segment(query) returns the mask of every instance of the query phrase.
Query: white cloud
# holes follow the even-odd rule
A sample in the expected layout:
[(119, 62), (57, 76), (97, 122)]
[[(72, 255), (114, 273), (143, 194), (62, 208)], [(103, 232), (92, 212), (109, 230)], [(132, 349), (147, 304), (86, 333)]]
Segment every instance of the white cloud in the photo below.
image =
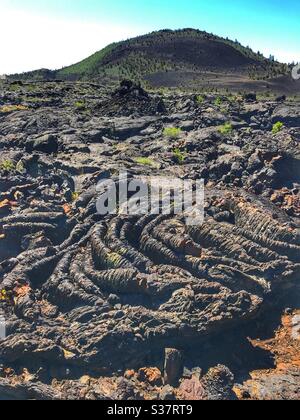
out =
[[(264, 55), (265, 57), (269, 57), (271, 55), (269, 54), (274, 55), (275, 59), (279, 61), (279, 62), (286, 63), (299, 62), (300, 60), (300, 56), (299, 51), (295, 51), (291, 48), (287, 48), (284, 50), (280, 48), (274, 48), (274, 46), (268, 44), (268, 45), (263, 46), (260, 50)], [(256, 48), (253, 49), (256, 50)], [(256, 46), (258, 45), (257, 43)]]
[[(287, 41), (285, 46), (284, 43), (284, 39), (280, 45), (276, 45), (276, 42), (272, 43), (269, 39), (259, 39), (256, 37), (251, 44), (251, 48), (255, 51), (259, 51), (264, 54), (265, 57), (269, 57), (270, 54), (275, 56), (275, 59), (283, 63), (289, 63), (296, 62), (300, 61), (300, 54), (299, 50), (295, 49), (295, 43), (293, 39), (289, 44)], [(244, 44), (247, 45), (249, 40), (245, 41), (244, 39)]]
[(291, 51), (285, 50), (287, 51), (281, 50), (277, 50), (276, 53), (275, 58), (279, 60), (281, 62), (288, 63), (292, 63), (292, 62), (296, 63), (300, 62), (300, 55), (299, 51)]
[(63, 18), (57, 18), (53, 16), (39, 15), (19, 10), (11, 10), (0, 5), (0, 74), (8, 74), (27, 71), (42, 68), (57, 69), (77, 62), (96, 52), (110, 43), (144, 33), (141, 27), (111, 25), (107, 23), (99, 23)]

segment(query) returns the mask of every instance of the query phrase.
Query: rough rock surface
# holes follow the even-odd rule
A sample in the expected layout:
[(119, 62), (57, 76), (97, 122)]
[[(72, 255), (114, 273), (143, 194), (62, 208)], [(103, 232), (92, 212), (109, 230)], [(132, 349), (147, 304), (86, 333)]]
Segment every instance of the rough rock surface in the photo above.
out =
[(299, 358), (300, 354), (300, 311), (295, 311), (288, 314), (286, 312), (282, 318), (282, 325), (276, 332), (275, 337), (265, 340), (254, 340), (253, 345), (270, 352), (274, 355), (275, 365), (273, 369), (252, 371), (249, 379), (241, 386), (237, 386), (235, 390), (240, 399), (265, 400), (299, 400), (300, 396), (300, 362)]
[[(192, 95), (169, 94), (159, 98), (126, 81), (118, 91), (110, 92), (100, 86), (87, 83), (54, 83), (5, 85), (0, 100), (0, 271), (1, 311), (6, 321), (6, 339), (0, 340), (1, 371), (0, 376), (0, 395), (11, 399), (34, 398), (128, 399), (172, 397), (170, 389), (163, 391), (163, 381), (153, 380), (153, 372), (136, 374), (140, 369), (151, 366), (163, 369), (165, 348), (177, 349), (184, 355), (223, 334), (243, 328), (277, 303), (284, 293), (298, 290), (300, 275), (300, 158), (299, 103), (290, 101), (288, 114), (276, 101), (248, 102), (241, 97), (205, 97), (201, 102)], [(129, 170), (129, 182), (142, 174), (146, 184), (149, 175), (172, 176), (194, 180), (204, 178), (206, 186), (204, 225), (188, 226), (184, 217), (173, 214), (154, 216), (102, 216), (97, 213), (97, 200), (106, 192), (95, 188), (97, 183), (106, 178), (118, 181), (119, 170)], [(174, 394), (179, 398), (190, 395), (205, 399), (232, 399), (233, 375), (217, 361), (203, 378), (185, 377)], [(191, 367), (202, 367), (195, 350), (187, 363)], [(279, 133), (272, 132), (273, 123), (282, 120), (285, 125)], [(181, 129), (170, 134), (169, 127)]]

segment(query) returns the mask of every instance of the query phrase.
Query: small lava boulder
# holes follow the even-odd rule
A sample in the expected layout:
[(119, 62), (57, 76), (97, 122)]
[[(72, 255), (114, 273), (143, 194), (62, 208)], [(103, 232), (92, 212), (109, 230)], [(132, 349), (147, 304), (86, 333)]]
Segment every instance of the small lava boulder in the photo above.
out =
[(29, 140), (31, 141), (27, 142), (26, 147), (27, 151), (30, 152), (35, 151), (48, 154), (53, 154), (58, 152), (58, 149), (59, 145), (57, 136), (51, 134), (47, 134), (47, 135), (42, 136), (34, 140)]
[(244, 95), (244, 100), (247, 102), (255, 102), (257, 101), (257, 97), (255, 93), (248, 93)]
[(299, 107), (295, 105), (290, 105), (282, 104), (275, 108), (275, 109), (272, 115), (272, 121), (273, 123), (280, 122), (289, 127), (299, 127), (300, 123), (300, 114)]

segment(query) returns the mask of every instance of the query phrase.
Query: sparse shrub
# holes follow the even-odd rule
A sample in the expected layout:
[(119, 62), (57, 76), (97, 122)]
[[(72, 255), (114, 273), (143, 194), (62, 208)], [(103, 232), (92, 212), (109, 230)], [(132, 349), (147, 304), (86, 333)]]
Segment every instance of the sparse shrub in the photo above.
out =
[(16, 172), (21, 173), (25, 172), (25, 168), (22, 162), (20, 160), (16, 165), (15, 167), (16, 171)]
[(36, 91), (36, 86), (32, 84), (27, 84), (29, 85), (25, 85), (25, 88), (27, 92), (32, 92)]
[(4, 171), (8, 173), (16, 173), (14, 172), (20, 173), (24, 172), (25, 169), (23, 164), (21, 161), (16, 164), (16, 163), (11, 160), (5, 160), (1, 162), (0, 163), (0, 171)]
[(215, 105), (217, 106), (221, 106), (223, 102), (222, 98), (221, 97), (217, 97), (214, 102)]
[(16, 168), (16, 166), (14, 162), (10, 160), (5, 160), (0, 163), (0, 170), (7, 172), (14, 172)]
[(72, 194), (71, 198), (73, 202), (77, 201), (79, 197), (79, 193), (77, 192), (72, 192)]
[(47, 99), (38, 97), (23, 97), (23, 101), (27, 103), (43, 103), (47, 101)]
[(77, 101), (76, 103), (75, 101), (75, 105), (74, 103), (76, 109), (79, 110), (85, 110), (86, 108), (86, 103), (83, 101)]
[(230, 134), (232, 132), (233, 128), (231, 123), (229, 122), (228, 122), (223, 125), (219, 127), (219, 132), (224, 135)]
[(186, 158), (185, 154), (187, 153), (181, 151), (179, 148), (175, 148), (173, 151), (173, 157), (176, 162), (176, 163), (181, 164), (183, 164)]
[(199, 105), (203, 104), (205, 100), (205, 97), (203, 95), (200, 95), (196, 96), (196, 103)]
[(29, 108), (23, 105), (6, 105), (1, 107), (0, 108), (0, 113), (9, 113), (13, 112), (18, 111), (28, 110)]
[(4, 301), (8, 300), (8, 298), (7, 293), (5, 289), (1, 289), (3, 290), (0, 290), (0, 301)]
[(136, 163), (141, 164), (139, 165), (150, 166), (155, 166), (155, 162), (151, 159), (146, 157), (139, 157), (135, 159)]
[(278, 133), (284, 128), (284, 124), (281, 122), (277, 122), (273, 125), (272, 132), (273, 134), (277, 134)]
[(11, 83), (9, 87), (9, 90), (12, 92), (16, 92), (20, 90), (21, 86), (20, 84), (16, 82), (17, 83)]
[(240, 95), (233, 95), (231, 101), (235, 103), (241, 104), (243, 101), (243, 97)]
[(173, 127), (169, 127), (164, 129), (164, 133), (163, 133), (165, 137), (176, 139), (177, 138), (181, 135), (182, 131), (180, 128)]

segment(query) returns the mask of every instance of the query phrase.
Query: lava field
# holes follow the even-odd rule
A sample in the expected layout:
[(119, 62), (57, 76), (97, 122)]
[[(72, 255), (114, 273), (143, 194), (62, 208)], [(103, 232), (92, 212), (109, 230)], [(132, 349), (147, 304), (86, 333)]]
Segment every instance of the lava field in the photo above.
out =
[[(126, 80), (116, 89), (90, 83), (53, 81), (48, 83), (3, 82), (0, 94), (0, 313), (5, 322), (6, 336), (0, 339), (0, 399), (125, 399), (129, 400), (240, 399), (300, 399), (300, 334), (294, 333), (299, 328), (300, 233), (300, 104), (296, 99), (253, 95), (198, 95), (176, 91), (151, 93)], [(103, 193), (96, 186), (103, 179), (117, 180), (121, 171), (127, 171), (131, 179), (155, 176), (205, 181), (204, 224), (189, 227), (182, 215), (99, 215), (96, 202)], [(291, 351), (284, 355), (278, 349), (283, 342)]]

